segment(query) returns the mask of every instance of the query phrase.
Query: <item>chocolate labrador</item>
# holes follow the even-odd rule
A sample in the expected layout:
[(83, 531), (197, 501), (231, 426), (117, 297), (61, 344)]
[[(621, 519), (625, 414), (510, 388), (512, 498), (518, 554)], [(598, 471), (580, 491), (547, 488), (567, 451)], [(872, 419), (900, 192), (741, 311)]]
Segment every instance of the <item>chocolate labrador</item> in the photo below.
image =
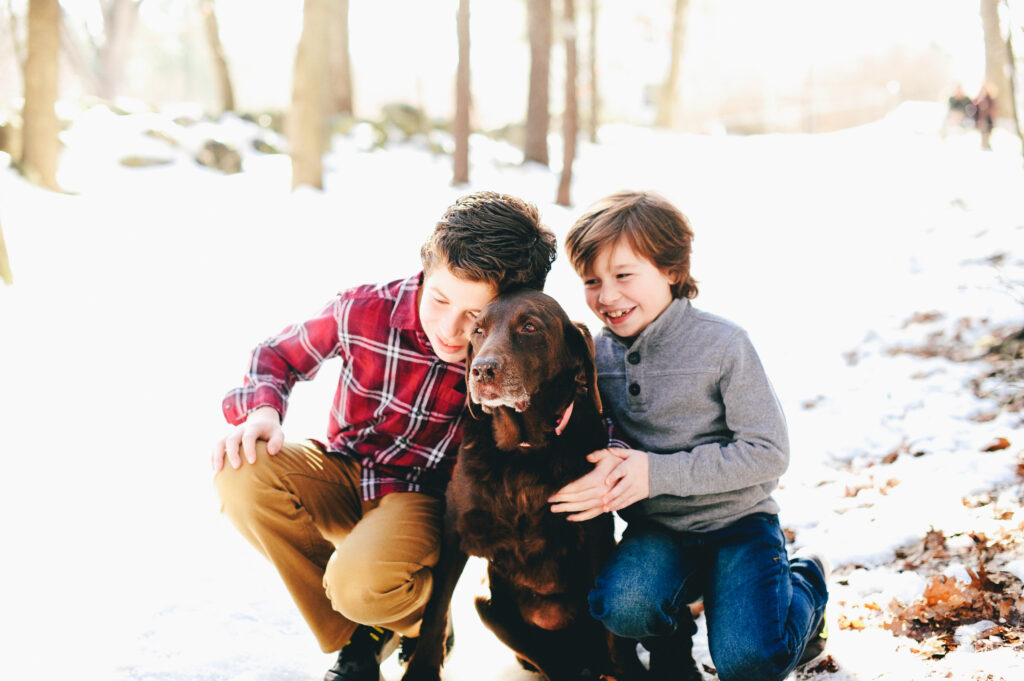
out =
[(558, 489), (593, 469), (585, 456), (608, 445), (595, 378), (592, 338), (584, 326), (573, 323), (555, 300), (537, 291), (524, 290), (498, 297), (481, 312), (472, 336), (466, 365), (470, 415), (463, 427), (463, 439), (448, 491), (443, 544), (433, 594), (425, 612), (419, 640), (402, 681), (438, 681), (448, 609), (455, 586), (469, 555), (487, 558), (491, 598), (478, 598), (475, 605), (485, 625), (514, 652), (524, 668), (535, 670), (551, 681), (611, 676), (621, 681), (645, 676), (637, 659), (635, 642), (612, 637), (589, 613), (587, 595), (597, 574), (614, 547), (613, 520), (608, 513), (584, 522), (573, 522), (551, 512), (547, 500)]

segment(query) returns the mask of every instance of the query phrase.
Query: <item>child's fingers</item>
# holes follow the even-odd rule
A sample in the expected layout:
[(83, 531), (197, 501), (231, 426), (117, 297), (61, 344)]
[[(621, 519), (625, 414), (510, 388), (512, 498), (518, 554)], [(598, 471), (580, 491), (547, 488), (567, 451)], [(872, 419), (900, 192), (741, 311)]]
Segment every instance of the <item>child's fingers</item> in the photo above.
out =
[(247, 429), (242, 438), (242, 447), (245, 458), (251, 465), (256, 462), (256, 445), (257, 435), (255, 431), (251, 429)]
[(564, 489), (549, 497), (548, 503), (600, 503), (600, 499), (606, 492), (608, 488), (593, 486), (571, 490)]
[(224, 440), (219, 440), (212, 450), (211, 459), (212, 468), (214, 473), (218, 472), (223, 468), (225, 456), (225, 445)]
[(625, 481), (612, 490), (614, 491), (606, 496), (603, 501), (603, 507), (608, 511), (616, 511), (627, 507), (640, 500), (643, 496), (636, 486), (628, 484)]
[(567, 516), (567, 520), (575, 522), (579, 522), (591, 519), (601, 515), (604, 511), (600, 508), (596, 508), (582, 513)]
[(563, 497), (572, 498), (581, 495), (593, 494), (595, 490), (601, 490), (595, 493), (599, 496), (605, 492), (604, 485), (604, 472), (597, 468), (578, 479), (570, 483), (559, 490), (553, 496), (549, 498), (549, 501)]
[(229, 463), (234, 469), (238, 469), (241, 465), (241, 458), (239, 453), (241, 445), (241, 439), (237, 431), (229, 435), (225, 441), (225, 450)]
[(613, 511), (618, 510), (632, 504), (639, 498), (637, 487), (624, 471), (618, 475), (618, 481), (602, 499), (602, 506), (607, 511)]
[(284, 442), (284, 433), (281, 429), (277, 429), (270, 439), (267, 444), (267, 450), (269, 455), (276, 455), (281, 449)]
[(601, 499), (599, 497), (591, 499), (587, 499), (573, 502), (564, 502), (555, 504), (551, 506), (552, 512), (559, 513), (583, 513), (592, 511), (601, 512)]
[(620, 464), (611, 471), (605, 479), (604, 483), (607, 488), (614, 488), (618, 482), (627, 476), (628, 470), (624, 464)]

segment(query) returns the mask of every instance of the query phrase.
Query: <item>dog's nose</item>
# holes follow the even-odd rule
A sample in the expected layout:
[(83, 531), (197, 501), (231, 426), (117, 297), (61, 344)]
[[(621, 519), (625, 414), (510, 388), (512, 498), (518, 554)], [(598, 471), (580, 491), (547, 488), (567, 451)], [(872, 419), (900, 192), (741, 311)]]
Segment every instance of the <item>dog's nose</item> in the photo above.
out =
[(493, 381), (498, 368), (498, 361), (488, 358), (478, 358), (473, 361), (471, 368), (471, 377), (475, 380), (481, 383), (488, 383)]

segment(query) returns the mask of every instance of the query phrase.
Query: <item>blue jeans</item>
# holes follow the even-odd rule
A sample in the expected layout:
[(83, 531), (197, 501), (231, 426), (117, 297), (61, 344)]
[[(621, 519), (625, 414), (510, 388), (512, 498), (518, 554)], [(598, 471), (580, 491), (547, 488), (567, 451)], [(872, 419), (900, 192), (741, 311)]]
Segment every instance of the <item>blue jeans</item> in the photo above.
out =
[(592, 614), (616, 635), (639, 640), (655, 655), (659, 644), (667, 644), (672, 635), (691, 636), (697, 630), (687, 605), (703, 597), (711, 656), (721, 681), (782, 680), (794, 669), (808, 640), (814, 635), (824, 613), (828, 594), (824, 576), (814, 562), (802, 558), (789, 562), (777, 515), (759, 513), (747, 516), (725, 528), (708, 532), (677, 532), (653, 523), (631, 524), (588, 596)]

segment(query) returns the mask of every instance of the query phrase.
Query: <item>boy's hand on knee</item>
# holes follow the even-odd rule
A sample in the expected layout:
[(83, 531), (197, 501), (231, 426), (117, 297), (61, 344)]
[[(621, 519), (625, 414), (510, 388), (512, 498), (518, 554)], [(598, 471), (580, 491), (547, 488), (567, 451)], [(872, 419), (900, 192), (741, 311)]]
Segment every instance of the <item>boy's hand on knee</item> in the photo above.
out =
[(611, 450), (605, 449), (596, 451), (588, 455), (588, 460), (595, 464), (595, 468), (589, 473), (568, 484), (548, 499), (553, 513), (573, 513), (565, 518), (571, 521), (584, 521), (595, 517), (604, 512), (602, 499), (609, 492), (608, 477), (621, 460), (611, 454)]
[(273, 455), (279, 452), (284, 442), (284, 433), (280, 423), (280, 416), (274, 408), (265, 405), (252, 411), (245, 422), (238, 425), (224, 438), (218, 441), (214, 446), (211, 463), (215, 473), (223, 468), (225, 456), (234, 469), (239, 469), (242, 455), (250, 463), (256, 463), (256, 441), (261, 440), (266, 441), (268, 454)]
[(610, 450), (618, 459), (619, 463), (610, 474), (606, 482), (612, 489), (602, 498), (603, 510), (609, 512), (620, 510), (649, 497), (650, 493), (649, 468), (649, 454), (643, 451), (628, 449), (615, 449)]

